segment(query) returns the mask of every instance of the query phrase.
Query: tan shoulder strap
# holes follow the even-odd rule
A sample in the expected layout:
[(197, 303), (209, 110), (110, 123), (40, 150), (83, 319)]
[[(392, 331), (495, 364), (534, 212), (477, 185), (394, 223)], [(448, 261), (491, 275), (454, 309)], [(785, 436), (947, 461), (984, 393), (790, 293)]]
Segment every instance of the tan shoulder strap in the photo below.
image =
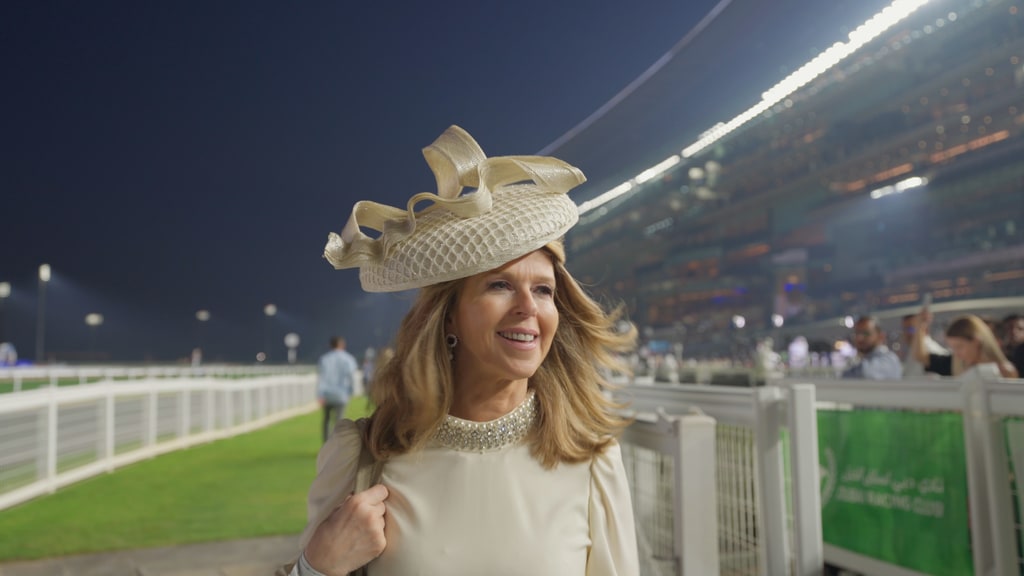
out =
[(383, 462), (375, 460), (371, 452), (367, 447), (363, 446), (360, 455), (359, 466), (357, 472), (355, 490), (356, 493), (366, 490), (379, 483), (383, 466)]
[[(361, 444), (356, 480), (355, 491), (357, 493), (365, 490), (379, 483), (381, 477), (383, 462), (375, 459), (372, 452), (363, 440)], [(360, 432), (361, 439), (365, 439), (365, 431), (369, 419), (363, 418), (356, 422)]]
[[(360, 446), (360, 452), (354, 492), (358, 493), (367, 489), (379, 483), (381, 478), (383, 462), (375, 459), (372, 452), (366, 444), (365, 439), (365, 431), (369, 421), (365, 417), (356, 421), (359, 430), (361, 439)], [(354, 576), (367, 576), (367, 566), (363, 566), (353, 573)]]

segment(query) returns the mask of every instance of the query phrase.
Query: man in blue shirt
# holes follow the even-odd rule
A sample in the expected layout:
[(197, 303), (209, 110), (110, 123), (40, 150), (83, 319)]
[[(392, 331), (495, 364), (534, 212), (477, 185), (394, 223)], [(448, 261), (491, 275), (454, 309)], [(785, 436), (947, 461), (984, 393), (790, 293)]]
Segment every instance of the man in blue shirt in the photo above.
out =
[(902, 365), (898, 356), (883, 343), (883, 334), (876, 320), (869, 316), (863, 316), (854, 324), (853, 345), (857, 349), (859, 360), (843, 372), (842, 378), (878, 380), (897, 380), (902, 378)]
[(346, 339), (339, 337), (331, 337), (330, 342), (331, 350), (321, 356), (318, 366), (317, 397), (320, 404), (323, 408), (323, 439), (325, 443), (334, 426), (334, 422), (343, 415), (345, 407), (352, 395), (357, 363), (353, 356), (345, 350), (346, 346)]

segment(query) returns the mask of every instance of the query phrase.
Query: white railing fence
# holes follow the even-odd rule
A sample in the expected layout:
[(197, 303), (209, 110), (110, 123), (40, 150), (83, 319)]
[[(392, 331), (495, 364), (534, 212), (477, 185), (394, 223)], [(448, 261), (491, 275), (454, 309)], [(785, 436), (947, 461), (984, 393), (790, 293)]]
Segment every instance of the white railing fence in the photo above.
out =
[(69, 387), (49, 387), (0, 396), (0, 510), (56, 490), (61, 487), (130, 463), (189, 446), (250, 431), (315, 409), (315, 373), (256, 376), (242, 379), (194, 378), (169, 378), (103, 382)]
[(632, 496), (642, 574), (646, 576), (715, 576), (719, 574), (714, 466), (715, 460), (715, 421), (709, 417), (698, 413), (669, 417), (659, 414), (639, 414), (622, 435), (622, 451)]
[(956, 575), (997, 576), (1024, 574), (1024, 507), (1019, 480), (1024, 469), (1024, 381), (961, 381), (935, 378), (906, 381), (863, 381), (806, 377), (770, 380), (768, 387), (742, 388), (708, 385), (626, 385), (619, 396), (639, 411), (681, 414), (696, 407), (716, 420), (716, 487), (721, 574), (821, 574), (823, 560), (858, 573), (886, 576)]
[[(695, 385), (624, 385), (615, 394), (639, 413), (689, 414), (695, 407), (718, 423), (715, 434), (715, 485), (706, 488), (705, 499), (713, 494), (717, 502), (717, 543), (721, 574), (741, 576), (794, 574), (798, 576), (821, 574), (823, 563), (817, 452), (817, 431), (814, 411), (815, 393), (813, 386), (738, 388)], [(674, 521), (679, 525), (694, 519), (677, 516)]]
[[(815, 380), (820, 417), (839, 417), (850, 423), (853, 418), (871, 418), (875, 428), (857, 437), (855, 448), (863, 454), (868, 451), (887, 452), (896, 466), (889, 470), (866, 470), (862, 462), (843, 462), (843, 455), (836, 455), (836, 462), (821, 462), (822, 469), (831, 467), (839, 486), (822, 486), (833, 495), (832, 506), (843, 499), (843, 483), (847, 483), (846, 502), (879, 511), (874, 517), (886, 519), (892, 532), (914, 533), (922, 526), (937, 535), (932, 548), (920, 552), (960, 563), (960, 567), (938, 566), (931, 570), (912, 566), (906, 547), (891, 558), (880, 558), (834, 543), (825, 542), (825, 558), (832, 563), (866, 574), (905, 576), (938, 573), (972, 573), (977, 576), (1022, 574), (1020, 551), (1019, 501), (1013, 499), (1018, 489), (1016, 472), (1024, 465), (1024, 381), (960, 381), (936, 378), (904, 381)], [(949, 555), (948, 549), (960, 546), (960, 535), (964, 535), (965, 554)], [(777, 382), (784, 387), (806, 385), (807, 380), (789, 379)], [(906, 490), (914, 498), (900, 499), (897, 486)], [(829, 540), (841, 540), (837, 533), (830, 537), (830, 525), (824, 531)], [(966, 482), (965, 494), (958, 491), (958, 484)], [(925, 518), (917, 525), (914, 516)]]
[(115, 366), (52, 366), (0, 367), (0, 392), (8, 385), (11, 391), (18, 392), (44, 386), (93, 383), (106, 380), (141, 380), (171, 378), (244, 378), (261, 376), (310, 373), (315, 371), (315, 366), (294, 365), (241, 366), (212, 364), (201, 366), (141, 366), (137, 367)]

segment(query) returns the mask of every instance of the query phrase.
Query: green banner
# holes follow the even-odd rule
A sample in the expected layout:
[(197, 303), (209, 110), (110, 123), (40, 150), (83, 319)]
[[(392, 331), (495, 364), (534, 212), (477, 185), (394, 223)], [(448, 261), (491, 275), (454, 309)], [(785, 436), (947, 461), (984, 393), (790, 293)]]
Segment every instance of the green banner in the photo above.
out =
[(866, 556), (927, 574), (939, 576), (959, 576), (973, 574), (968, 517), (968, 499), (962, 419), (958, 413), (923, 413), (877, 410), (831, 411), (818, 410), (823, 534), (826, 543)]

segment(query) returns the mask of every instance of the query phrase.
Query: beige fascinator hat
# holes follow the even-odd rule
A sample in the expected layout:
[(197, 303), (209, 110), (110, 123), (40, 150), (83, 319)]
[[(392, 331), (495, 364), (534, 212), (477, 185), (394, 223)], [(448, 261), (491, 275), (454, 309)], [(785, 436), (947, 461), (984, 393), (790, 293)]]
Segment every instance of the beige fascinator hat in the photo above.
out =
[[(422, 152), (436, 179), (438, 194), (420, 193), (410, 197), (405, 210), (369, 201), (358, 201), (340, 235), (331, 232), (323, 255), (337, 269), (359, 267), (362, 288), (369, 292), (391, 292), (412, 289), (466, 277), (496, 268), (563, 236), (578, 221), (578, 208), (566, 193), (586, 180), (580, 170), (558, 159), (538, 156), (511, 156), (487, 158), (478, 144), (467, 132), (453, 125)], [(362, 228), (379, 231), (377, 238), (367, 237)], [(430, 202), (417, 211), (417, 206)]]

